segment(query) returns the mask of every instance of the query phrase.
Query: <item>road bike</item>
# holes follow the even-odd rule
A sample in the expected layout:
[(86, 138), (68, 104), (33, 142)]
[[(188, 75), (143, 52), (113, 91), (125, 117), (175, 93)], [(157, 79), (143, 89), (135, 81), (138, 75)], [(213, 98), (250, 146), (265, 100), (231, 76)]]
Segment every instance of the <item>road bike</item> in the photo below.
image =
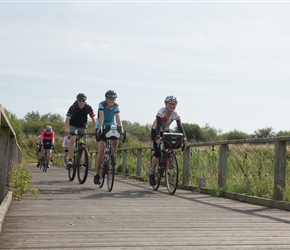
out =
[(39, 163), (40, 171), (42, 168), (43, 172), (47, 172), (48, 164), (48, 155), (47, 157), (48, 153), (46, 148), (44, 151), (44, 155), (41, 157), (40, 164)]
[[(178, 164), (177, 157), (174, 151), (175, 149), (182, 148), (182, 152), (184, 150), (185, 146), (182, 133), (168, 133), (164, 132), (161, 138), (161, 142), (159, 145), (161, 149), (161, 154), (158, 161), (158, 166), (156, 166), (155, 171), (156, 184), (152, 186), (154, 191), (157, 191), (161, 183), (161, 180), (164, 178), (165, 185), (170, 195), (172, 195), (175, 193), (178, 186)], [(152, 160), (152, 155), (151, 160)]]
[[(41, 170), (42, 168), (43, 172), (47, 172), (48, 166), (49, 165), (48, 158), (48, 150), (50, 149), (44, 149), (44, 154), (41, 158), (39, 166), (40, 170)], [(51, 143), (46, 143), (49, 144)], [(52, 153), (51, 154), (52, 156)]]
[(72, 167), (68, 168), (67, 167), (69, 180), (72, 181), (75, 179), (76, 173), (77, 173), (79, 184), (84, 184), (87, 178), (90, 165), (90, 161), (88, 148), (87, 148), (85, 140), (86, 136), (92, 136), (95, 134), (93, 133), (87, 134), (83, 134), (79, 133), (76, 129), (75, 133), (70, 133), (71, 135), (76, 136), (76, 138), (74, 152), (72, 160), (73, 162)]
[[(99, 187), (102, 188), (104, 184), (105, 180), (106, 176), (107, 178), (107, 187), (109, 192), (111, 192), (113, 188), (115, 172), (116, 158), (116, 156), (113, 147), (113, 141), (119, 139), (121, 135), (121, 126), (113, 125), (106, 125), (104, 128), (103, 132), (105, 136), (106, 140), (106, 146), (102, 165), (100, 171), (100, 182)], [(126, 139), (126, 131), (124, 131), (123, 136), (123, 140), (122, 142), (124, 143)]]

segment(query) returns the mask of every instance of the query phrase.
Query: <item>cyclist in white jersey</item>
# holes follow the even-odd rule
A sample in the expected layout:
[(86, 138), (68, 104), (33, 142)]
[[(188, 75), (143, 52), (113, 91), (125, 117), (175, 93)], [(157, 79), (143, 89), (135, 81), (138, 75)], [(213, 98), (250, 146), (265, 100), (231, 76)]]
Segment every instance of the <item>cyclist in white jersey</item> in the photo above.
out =
[(149, 181), (152, 186), (156, 185), (155, 176), (155, 169), (159, 159), (161, 152), (160, 147), (158, 146), (160, 143), (160, 138), (164, 132), (170, 132), (170, 126), (173, 121), (176, 121), (177, 126), (180, 133), (184, 134), (184, 141), (186, 146), (187, 144), (187, 140), (183, 127), (181, 123), (181, 119), (179, 115), (176, 110), (175, 111), (178, 102), (175, 96), (167, 96), (164, 101), (165, 105), (165, 107), (161, 108), (157, 113), (156, 118), (153, 123), (152, 125), (151, 132), (151, 139), (153, 143), (154, 150), (154, 154), (152, 158), (151, 166), (150, 170), (151, 169)]

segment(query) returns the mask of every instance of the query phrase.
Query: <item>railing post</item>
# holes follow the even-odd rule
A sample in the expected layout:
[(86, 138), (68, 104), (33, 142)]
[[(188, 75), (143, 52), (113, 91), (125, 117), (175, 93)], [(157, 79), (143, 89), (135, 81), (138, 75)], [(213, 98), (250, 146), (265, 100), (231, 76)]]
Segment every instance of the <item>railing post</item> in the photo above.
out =
[(126, 174), (126, 163), (127, 151), (126, 150), (122, 150), (122, 174)]
[(224, 187), (226, 183), (227, 167), (228, 149), (228, 144), (221, 144), (219, 147), (219, 158), (218, 175), (218, 185), (221, 189), (222, 188)]
[(142, 160), (142, 149), (138, 149), (137, 156), (137, 171), (136, 175), (139, 176), (141, 176), (141, 172)]
[(285, 190), (285, 186), (286, 166), (286, 141), (279, 141), (275, 143), (275, 160), (274, 179), (274, 200), (283, 200), (283, 194)]
[(182, 181), (183, 181), (182, 185), (188, 185), (192, 183), (189, 183), (190, 169), (190, 147), (186, 147), (183, 152), (183, 176)]

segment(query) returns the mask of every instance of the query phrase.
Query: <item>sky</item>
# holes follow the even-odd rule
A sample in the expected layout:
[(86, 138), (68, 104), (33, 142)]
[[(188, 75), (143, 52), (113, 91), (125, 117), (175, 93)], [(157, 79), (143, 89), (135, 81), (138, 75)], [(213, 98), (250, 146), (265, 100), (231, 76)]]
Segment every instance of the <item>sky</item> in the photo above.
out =
[(235, 130), (251, 134), (258, 129), (272, 127), (274, 132), (290, 131), (290, 117), (289, 113), (290, 101), (290, 1), (109, 1), (0, 1), (0, 104), (21, 119), (29, 112), (59, 114), (64, 117), (70, 105), (75, 101), (77, 94), (83, 92), (88, 96), (87, 101), (93, 108), (96, 114), (99, 102), (103, 101), (105, 92), (112, 88), (118, 95), (117, 102), (120, 106), (121, 119), (145, 125), (152, 123), (158, 110), (164, 106), (165, 96), (174, 95), (178, 100), (177, 110), (183, 123), (197, 124), (201, 127), (208, 125), (224, 133)]

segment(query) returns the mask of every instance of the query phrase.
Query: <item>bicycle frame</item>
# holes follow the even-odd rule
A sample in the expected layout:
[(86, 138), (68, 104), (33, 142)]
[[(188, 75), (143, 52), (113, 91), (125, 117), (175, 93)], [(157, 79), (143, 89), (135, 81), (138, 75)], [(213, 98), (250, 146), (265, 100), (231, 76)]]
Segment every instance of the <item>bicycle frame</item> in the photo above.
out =
[[(102, 188), (105, 180), (106, 174), (107, 176), (107, 186), (109, 193), (113, 188), (115, 172), (116, 158), (115, 153), (113, 147), (113, 141), (119, 139), (121, 134), (121, 127), (116, 125), (106, 125), (104, 129), (104, 133), (106, 140), (105, 142), (106, 144), (103, 161), (100, 172), (100, 182), (99, 187)], [(124, 132), (123, 136), (123, 142), (125, 141), (126, 137), (126, 132)]]
[[(168, 148), (164, 147), (163, 142), (161, 137), (161, 142), (159, 145), (161, 152), (161, 154), (158, 161), (158, 166), (156, 166), (155, 173), (156, 178), (157, 176), (157, 180), (156, 185), (152, 186), (154, 191), (157, 191), (160, 185), (161, 181), (161, 180), (164, 176), (165, 184), (170, 195), (173, 195), (176, 191), (178, 184), (178, 164), (176, 155), (174, 151), (177, 148)], [(182, 151), (184, 150), (185, 144), (183, 144), (182, 147)], [(173, 136), (175, 135), (177, 134), (173, 134)], [(169, 145), (168, 142), (167, 145)]]
[(87, 178), (89, 166), (90, 166), (89, 155), (89, 154), (84, 137), (84, 136), (89, 135), (91, 136), (95, 134), (94, 133), (90, 134), (80, 134), (76, 133), (78, 134), (72, 134), (76, 136), (75, 146), (73, 156), (73, 167), (68, 169), (68, 174), (70, 182), (71, 181), (73, 181), (77, 171), (78, 175), (78, 179), (80, 184), (84, 184)]

